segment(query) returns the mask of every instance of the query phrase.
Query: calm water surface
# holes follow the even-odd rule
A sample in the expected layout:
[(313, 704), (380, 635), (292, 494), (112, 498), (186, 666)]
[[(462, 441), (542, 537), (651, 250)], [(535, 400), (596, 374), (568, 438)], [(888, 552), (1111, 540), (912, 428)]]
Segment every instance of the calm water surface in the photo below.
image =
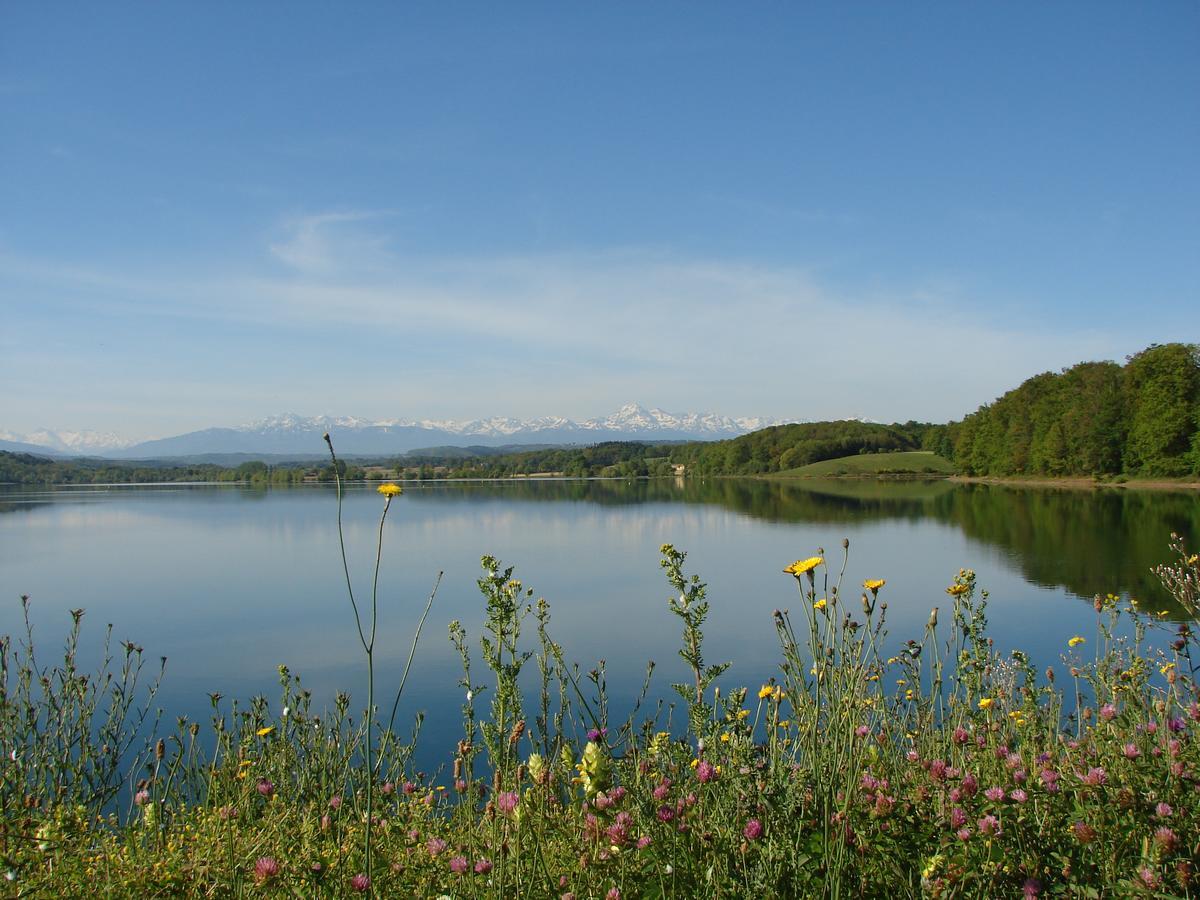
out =
[[(458, 735), (461, 672), (445, 635), (449, 620), (460, 619), (476, 642), (482, 617), (479, 557), (492, 553), (552, 606), (552, 637), (586, 670), (606, 659), (613, 701), (634, 695), (649, 660), (656, 660), (658, 694), (684, 675), (676, 652), (679, 627), (665, 607), (670, 592), (658, 564), (658, 546), (667, 541), (689, 552), (688, 567), (710, 584), (706, 659), (735, 662), (723, 683), (755, 685), (775, 673), (778, 656), (771, 611), (797, 604), (795, 583), (781, 568), (824, 547), (839, 562), (843, 537), (851, 541), (847, 581), (852, 589), (865, 578), (886, 578), (892, 640), (919, 637), (932, 605), (948, 606), (944, 590), (960, 567), (972, 567), (991, 596), (989, 617), (998, 650), (1025, 649), (1042, 666), (1060, 661), (1067, 637), (1096, 630), (1090, 599), (1096, 592), (1128, 593), (1178, 619), (1149, 570), (1166, 559), (1171, 531), (1200, 544), (1200, 496), (1184, 493), (1026, 489), (934, 482), (810, 481), (799, 486), (733, 479), (710, 481), (569, 481), (426, 484), (408, 486), (389, 512), (380, 589), (379, 694), (387, 697), (401, 670), (415, 624), (439, 569), (445, 572), (401, 709), (426, 712), (426, 759), (443, 758)], [(84, 646), (95, 661), (105, 624), (169, 662), (161, 702), (169, 713), (207, 721), (209, 691), (230, 697), (277, 696), (276, 668), (286, 662), (324, 707), (339, 688), (365, 701), (361, 656), (342, 581), (332, 488), (318, 487), (262, 490), (233, 486), (0, 489), (0, 634), (21, 631), (19, 595), (29, 594), (43, 662), (66, 633), (70, 608), (86, 607)], [(351, 568), (362, 597), (368, 592), (382, 497), (354, 487), (346, 495), (344, 517)]]

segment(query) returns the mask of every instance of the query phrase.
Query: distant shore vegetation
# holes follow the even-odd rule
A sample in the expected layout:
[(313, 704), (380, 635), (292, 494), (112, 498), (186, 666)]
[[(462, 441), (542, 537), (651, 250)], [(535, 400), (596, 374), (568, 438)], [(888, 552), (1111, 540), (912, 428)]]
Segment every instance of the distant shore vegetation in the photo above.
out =
[[(396, 457), (338, 462), (345, 481), (448, 478), (734, 476), (783, 474), (815, 477), (914, 474), (1011, 478), (1200, 479), (1200, 345), (1173, 343), (1154, 345), (1129, 358), (1124, 366), (1111, 362), (1084, 362), (1058, 373), (1039, 374), (957, 422), (881, 424), (851, 420), (774, 426), (728, 440), (684, 443), (617, 442), (503, 452), (481, 448), (436, 448)], [(0, 452), (0, 483), (69, 484), (177, 482), (245, 482), (261, 484), (333, 483), (335, 473), (331, 463), (247, 461), (235, 466), (167, 460), (121, 463), (100, 459), (55, 460), (24, 453)]]

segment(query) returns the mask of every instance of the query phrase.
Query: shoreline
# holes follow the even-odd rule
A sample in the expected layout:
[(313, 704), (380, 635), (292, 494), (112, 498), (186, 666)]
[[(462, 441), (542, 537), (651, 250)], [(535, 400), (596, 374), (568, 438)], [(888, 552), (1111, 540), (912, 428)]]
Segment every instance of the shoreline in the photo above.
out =
[(1185, 491), (1200, 491), (1200, 481), (1174, 481), (1158, 479), (1133, 479), (1121, 482), (1109, 481), (1100, 481), (1093, 477), (1079, 476), (1064, 478), (1039, 478), (1031, 476), (1012, 477), (951, 475), (947, 479), (953, 482), (963, 484), (990, 484), (1004, 486), (1040, 487), (1079, 489), (1138, 489), (1162, 491), (1178, 490)]

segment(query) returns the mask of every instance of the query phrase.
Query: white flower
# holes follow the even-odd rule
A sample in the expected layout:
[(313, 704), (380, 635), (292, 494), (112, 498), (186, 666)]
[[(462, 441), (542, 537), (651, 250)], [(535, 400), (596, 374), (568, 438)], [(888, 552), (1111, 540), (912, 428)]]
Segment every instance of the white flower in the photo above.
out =
[(470, 689), (466, 693), (466, 700), (469, 704), (473, 699), (473, 693)]
[(290, 708), (288, 706), (284, 706), (282, 710), (282, 717), (286, 718), (290, 712)]

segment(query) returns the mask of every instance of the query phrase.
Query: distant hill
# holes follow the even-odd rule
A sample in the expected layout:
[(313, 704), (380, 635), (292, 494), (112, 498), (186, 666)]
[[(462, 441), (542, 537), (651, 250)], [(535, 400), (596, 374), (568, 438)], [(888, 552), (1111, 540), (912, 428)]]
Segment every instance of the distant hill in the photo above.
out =
[(849, 420), (841, 421), (793, 424), (771, 427), (729, 440), (687, 445), (671, 451), (671, 462), (685, 464), (688, 474), (741, 475), (777, 473), (822, 461), (863, 453), (921, 450), (923, 441), (930, 430), (943, 427), (912, 422), (904, 424), (886, 425)]
[(0, 440), (0, 451), (4, 451), (12, 453), (18, 453), (31, 454), (45, 458), (56, 458), (62, 456), (59, 452), (40, 445), (18, 441)]
[(331, 433), (340, 456), (390, 457), (426, 448), (465, 447), (505, 449), (592, 445), (612, 441), (637, 441), (657, 443), (718, 439), (743, 434), (777, 422), (760, 418), (734, 418), (708, 413), (675, 414), (630, 403), (609, 416), (579, 421), (558, 417), (519, 419), (499, 417), (464, 422), (444, 421), (373, 421), (351, 417), (304, 417), (288, 414), (239, 427), (216, 427), (124, 446), (110, 435), (88, 437), (103, 446), (85, 443), (86, 433), (67, 435), (46, 431), (25, 437), (22, 443), (60, 449), (123, 460), (214, 459), (219, 455), (230, 457), (316, 459), (325, 457), (324, 433)]
[(801, 467), (780, 472), (780, 476), (803, 477), (823, 477), (849, 475), (867, 476), (893, 474), (938, 475), (953, 475), (956, 469), (952, 463), (930, 451), (900, 451), (896, 452), (859, 454), (821, 461)]

